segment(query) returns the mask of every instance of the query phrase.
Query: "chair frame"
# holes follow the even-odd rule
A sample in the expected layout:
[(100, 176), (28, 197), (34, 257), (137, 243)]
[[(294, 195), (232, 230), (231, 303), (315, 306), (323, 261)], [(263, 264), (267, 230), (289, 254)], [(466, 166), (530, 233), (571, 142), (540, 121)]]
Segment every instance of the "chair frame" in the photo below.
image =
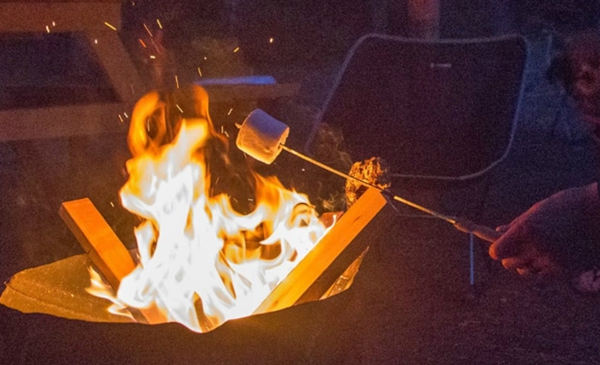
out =
[(508, 40), (517, 38), (523, 41), (525, 49), (525, 57), (521, 77), (520, 87), (518, 94), (511, 124), (511, 131), (504, 151), (499, 158), (491, 162), (488, 166), (481, 170), (470, 174), (458, 176), (422, 175), (417, 175), (393, 173), (392, 177), (397, 178), (418, 179), (436, 181), (465, 181), (474, 179), (485, 175), (506, 159), (511, 149), (513, 144), (518, 123), (518, 119), (521, 114), (522, 103), (524, 91), (524, 82), (523, 82), (525, 70), (529, 61), (529, 51), (530, 47), (528, 41), (523, 37), (516, 35), (506, 35), (497, 37), (485, 38), (459, 39), (420, 39), (372, 33), (363, 36), (355, 42), (348, 52), (335, 79), (332, 87), (311, 131), (308, 139), (304, 147), (304, 151), (310, 155), (310, 147), (318, 129), (319, 124), (321, 124), (328, 107), (345, 75), (346, 70), (352, 61), (355, 54), (365, 41), (374, 38), (385, 40), (429, 44), (469, 44), (485, 42), (492, 42)]

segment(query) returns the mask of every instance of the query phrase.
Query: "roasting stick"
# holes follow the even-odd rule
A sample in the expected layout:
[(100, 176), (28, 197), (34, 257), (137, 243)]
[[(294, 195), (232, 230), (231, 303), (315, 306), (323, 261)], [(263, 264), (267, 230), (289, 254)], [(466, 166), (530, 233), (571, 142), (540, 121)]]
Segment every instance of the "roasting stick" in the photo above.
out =
[(478, 237), (488, 242), (493, 242), (501, 235), (493, 229), (489, 227), (478, 225), (468, 220), (445, 215), (417, 204), (401, 197), (392, 194), (388, 191), (361, 179), (355, 177), (337, 170), (329, 166), (296, 151), (280, 143), (281, 148), (286, 151), (317, 166), (344, 178), (353, 180), (363, 185), (377, 190), (406, 205), (452, 224), (461, 231), (468, 233), (472, 233)]
[(256, 108), (241, 125), (236, 144), (241, 150), (256, 159), (267, 164), (271, 164), (283, 149), (289, 153), (341, 177), (355, 181), (363, 185), (377, 190), (399, 202), (449, 223), (459, 230), (467, 233), (471, 233), (487, 242), (493, 242), (500, 237), (500, 233), (489, 227), (476, 224), (466, 219), (448, 216), (425, 207), (393, 194), (388, 191), (368, 182), (337, 170), (312, 158), (294, 150), (284, 144), (289, 132), (289, 127), (261, 110)]
[(446, 221), (452, 224), (456, 224), (456, 219), (442, 214), (429, 209), (405, 199), (391, 194), (386, 190), (381, 188), (366, 181), (342, 172), (311, 158), (296, 151), (282, 144), (279, 146), (284, 150), (319, 167), (320, 167), (339, 176), (348, 179), (353, 180), (365, 186), (373, 188), (391, 196), (395, 200), (431, 215), (435, 217)]

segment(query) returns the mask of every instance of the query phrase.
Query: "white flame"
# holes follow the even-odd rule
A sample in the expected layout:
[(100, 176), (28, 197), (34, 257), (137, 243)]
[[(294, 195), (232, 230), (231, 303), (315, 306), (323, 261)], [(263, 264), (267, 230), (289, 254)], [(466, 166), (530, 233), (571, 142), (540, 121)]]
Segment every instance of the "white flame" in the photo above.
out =
[(211, 132), (207, 123), (190, 122), (183, 119), (179, 133), (173, 143), (147, 153), (139, 154), (126, 163), (130, 178), (121, 190), (121, 199), (124, 207), (142, 218), (143, 222), (135, 230), (140, 263), (121, 283), (116, 296), (111, 297), (120, 313), (123, 306), (142, 308), (156, 307), (162, 312), (166, 320), (179, 322), (196, 331), (210, 330), (230, 319), (248, 316), (258, 307), (271, 291), (310, 250), (325, 232), (325, 226), (319, 221), (306, 196), (284, 189), (278, 181), (256, 176), (256, 209), (246, 216), (234, 211), (225, 195), (209, 196), (209, 178), (203, 161), (202, 148), (209, 138)]

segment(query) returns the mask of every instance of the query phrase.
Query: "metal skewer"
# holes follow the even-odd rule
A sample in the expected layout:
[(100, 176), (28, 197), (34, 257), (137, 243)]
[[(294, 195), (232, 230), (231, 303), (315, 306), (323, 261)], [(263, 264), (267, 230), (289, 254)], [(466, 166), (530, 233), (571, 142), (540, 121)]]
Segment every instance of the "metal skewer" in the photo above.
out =
[(488, 242), (492, 242), (499, 238), (500, 234), (493, 229), (489, 227), (478, 225), (466, 219), (458, 218), (446, 215), (427, 208), (403, 198), (392, 194), (388, 191), (361, 179), (342, 172), (335, 169), (312, 158), (294, 150), (282, 144), (278, 145), (284, 150), (300, 158), (341, 177), (355, 181), (363, 185), (377, 190), (389, 196), (395, 200), (411, 207), (452, 224), (456, 228), (467, 233), (471, 233)]
[(501, 235), (491, 228), (478, 225), (468, 220), (445, 215), (395, 195), (388, 191), (361, 179), (339, 171), (290, 148), (284, 145), (289, 132), (289, 127), (285, 124), (272, 117), (260, 109), (256, 109), (248, 115), (243, 124), (239, 126), (240, 130), (236, 139), (236, 144), (239, 149), (262, 162), (268, 164), (272, 163), (279, 154), (283, 150), (341, 177), (357, 182), (364, 186), (375, 189), (390, 198), (418, 210), (452, 224), (456, 228), (464, 232), (471, 233), (489, 242), (495, 241)]

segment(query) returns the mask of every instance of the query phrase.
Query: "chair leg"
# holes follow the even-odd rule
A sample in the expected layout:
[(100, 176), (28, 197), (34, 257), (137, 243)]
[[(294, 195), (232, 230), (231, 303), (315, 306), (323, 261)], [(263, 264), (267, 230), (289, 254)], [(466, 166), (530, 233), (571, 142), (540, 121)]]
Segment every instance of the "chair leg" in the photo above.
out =
[(474, 237), (473, 233), (469, 233), (469, 271), (470, 275), (469, 278), (469, 283), (472, 288), (475, 284), (475, 278), (474, 257)]

